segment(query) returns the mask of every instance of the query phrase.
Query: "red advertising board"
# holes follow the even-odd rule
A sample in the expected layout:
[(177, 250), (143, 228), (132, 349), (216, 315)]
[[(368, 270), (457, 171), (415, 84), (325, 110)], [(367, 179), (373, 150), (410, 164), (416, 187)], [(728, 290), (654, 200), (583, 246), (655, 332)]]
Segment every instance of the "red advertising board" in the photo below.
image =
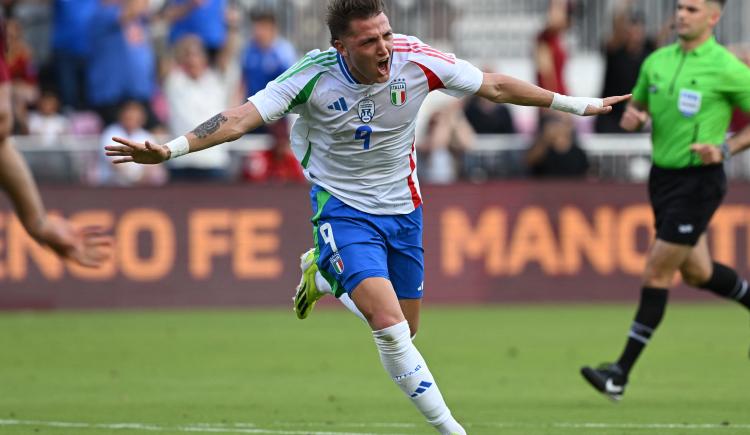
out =
[[(312, 244), (308, 188), (303, 186), (219, 185), (175, 185), (161, 188), (95, 189), (50, 186), (42, 190), (49, 208), (83, 225), (97, 224), (109, 228), (116, 240), (115, 258), (99, 270), (91, 270), (64, 264), (29, 240), (5, 200), (0, 207), (0, 309), (30, 308), (35, 309), (140, 307), (241, 306), (288, 305), (299, 276), (298, 255)], [(536, 182), (516, 181), (478, 185), (429, 186), (423, 188), (425, 225), (424, 237), (426, 269), (425, 294), (427, 303), (473, 303), (519, 301), (592, 301), (634, 299), (638, 293), (645, 252), (652, 235), (652, 217), (643, 185), (578, 182)], [(750, 269), (750, 219), (750, 186), (737, 183), (712, 223), (708, 236), (715, 259), (736, 267), (745, 276)], [(676, 297), (701, 297), (699, 292), (680, 288)]]

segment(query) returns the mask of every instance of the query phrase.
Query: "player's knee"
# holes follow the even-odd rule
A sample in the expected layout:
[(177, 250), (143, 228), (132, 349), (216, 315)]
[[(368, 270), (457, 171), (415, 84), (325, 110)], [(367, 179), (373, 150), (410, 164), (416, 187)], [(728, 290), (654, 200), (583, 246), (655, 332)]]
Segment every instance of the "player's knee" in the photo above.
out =
[(646, 265), (643, 275), (643, 281), (646, 286), (658, 288), (665, 288), (670, 287), (673, 281), (675, 273), (679, 268), (665, 265), (659, 262), (653, 262), (649, 261)]
[(710, 280), (714, 269), (711, 262), (702, 262), (695, 261), (687, 263), (680, 268), (681, 275), (683, 280), (687, 285), (700, 288)]
[(710, 271), (698, 270), (682, 270), (681, 273), (683, 281), (688, 285), (692, 287), (700, 287), (706, 283), (710, 278)]
[[(366, 313), (362, 313), (364, 314), (373, 330), (380, 330), (388, 328), (404, 321), (404, 316), (399, 314), (382, 311), (376, 311), (378, 312)], [(413, 331), (411, 334), (414, 335)]]
[(661, 288), (665, 288), (670, 287), (674, 273), (675, 272), (666, 273), (648, 268), (647, 268), (645, 272), (643, 277), (643, 281), (644, 285), (648, 287)]

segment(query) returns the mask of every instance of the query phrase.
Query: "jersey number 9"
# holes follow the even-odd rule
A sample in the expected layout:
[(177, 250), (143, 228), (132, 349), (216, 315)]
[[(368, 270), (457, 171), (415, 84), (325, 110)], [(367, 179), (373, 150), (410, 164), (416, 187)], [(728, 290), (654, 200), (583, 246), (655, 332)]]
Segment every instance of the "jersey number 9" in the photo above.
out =
[(366, 125), (363, 125), (358, 128), (355, 133), (355, 140), (364, 140), (363, 146), (366, 151), (370, 148), (370, 139), (372, 132), (372, 128)]

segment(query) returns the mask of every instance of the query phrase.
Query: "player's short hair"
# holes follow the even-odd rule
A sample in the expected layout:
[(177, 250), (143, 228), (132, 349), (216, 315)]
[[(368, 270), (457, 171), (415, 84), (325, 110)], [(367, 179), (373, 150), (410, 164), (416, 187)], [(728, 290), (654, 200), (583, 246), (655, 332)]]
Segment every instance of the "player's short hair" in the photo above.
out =
[(357, 19), (367, 19), (386, 12), (386, 8), (383, 0), (330, 0), (327, 9), (326, 22), (329, 28), (331, 36), (331, 44), (349, 31), (351, 21)]
[(726, 3), (726, 0), (706, 0), (709, 1), (719, 4), (719, 5), (722, 9), (725, 5)]

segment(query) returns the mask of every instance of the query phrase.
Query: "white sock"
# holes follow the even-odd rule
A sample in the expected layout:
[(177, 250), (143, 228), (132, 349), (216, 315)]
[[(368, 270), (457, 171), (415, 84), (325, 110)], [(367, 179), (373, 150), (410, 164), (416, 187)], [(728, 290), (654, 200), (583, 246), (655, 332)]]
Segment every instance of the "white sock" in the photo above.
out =
[[(367, 321), (363, 314), (359, 310), (346, 292), (339, 298), (338, 298), (341, 303), (350, 311), (366, 323)], [(327, 280), (323, 277), (321, 273), (318, 271), (315, 276), (315, 282), (318, 290), (324, 293), (333, 294), (332, 289), (330, 285)]]
[(347, 293), (343, 293), (341, 297), (338, 298), (341, 303), (349, 310), (367, 324), (368, 323), (365, 317), (356, 306), (353, 301)]
[(417, 408), (436, 429), (443, 435), (466, 435), (465, 430), (452, 416), (446, 405), (435, 381), (420, 353), (413, 344), (410, 337), (410, 331), (407, 320), (390, 327), (372, 332), (380, 355), (382, 364), (391, 377)]
[(316, 286), (320, 292), (325, 293), (332, 294), (332, 289), (330, 285), (326, 279), (325, 279), (319, 271), (317, 271), (315, 277), (315, 282)]

